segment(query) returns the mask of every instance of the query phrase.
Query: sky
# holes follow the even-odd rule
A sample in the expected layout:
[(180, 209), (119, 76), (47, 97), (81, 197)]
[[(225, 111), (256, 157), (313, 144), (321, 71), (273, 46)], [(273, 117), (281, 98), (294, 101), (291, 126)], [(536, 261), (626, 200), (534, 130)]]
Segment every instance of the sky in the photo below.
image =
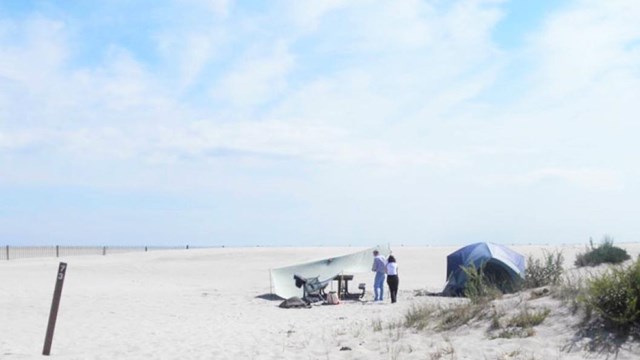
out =
[(586, 244), (610, 235), (617, 242), (640, 242), (640, 222), (637, 218), (640, 195), (640, 118), (640, 2), (633, 0), (511, 0), (412, 0), (236, 1), (232, 0), (60, 1), (7, 0), (0, 2), (0, 245), (30, 245), (363, 246), (388, 243), (392, 245), (453, 245), (484, 241), (508, 244)]

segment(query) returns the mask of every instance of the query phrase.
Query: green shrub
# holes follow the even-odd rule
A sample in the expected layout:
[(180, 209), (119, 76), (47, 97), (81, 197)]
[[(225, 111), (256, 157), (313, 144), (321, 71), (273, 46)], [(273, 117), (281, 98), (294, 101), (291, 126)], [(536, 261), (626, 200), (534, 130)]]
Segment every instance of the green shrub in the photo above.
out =
[(525, 277), (524, 288), (535, 288), (548, 285), (557, 285), (560, 283), (563, 270), (564, 257), (560, 251), (550, 253), (544, 252), (544, 260), (539, 259), (535, 259), (531, 256), (528, 257), (525, 273)]
[(464, 290), (464, 296), (470, 299), (472, 303), (480, 303), (487, 302), (500, 297), (502, 294), (501, 290), (497, 287), (494, 280), (489, 278), (484, 272), (485, 263), (478, 268), (472, 265), (462, 268), (462, 269), (467, 277)]
[(587, 295), (583, 301), (610, 324), (620, 328), (628, 328), (635, 324), (640, 324), (640, 263), (638, 259), (628, 267), (620, 268), (615, 268), (595, 277), (588, 281), (587, 288)]
[(534, 327), (542, 323), (551, 312), (549, 309), (544, 309), (533, 311), (526, 307), (519, 312), (519, 313), (512, 317), (504, 324), (504, 328), (500, 328), (499, 320), (494, 320), (489, 329), (490, 333), (489, 336), (491, 339), (502, 338), (524, 338), (532, 336), (535, 334)]
[(613, 245), (613, 237), (605, 236), (601, 244), (597, 246), (593, 246), (593, 240), (590, 240), (590, 245), (585, 253), (578, 254), (576, 258), (575, 264), (577, 267), (590, 266), (595, 266), (603, 263), (618, 264), (630, 259), (630, 257), (624, 249), (617, 247)]
[(509, 320), (506, 326), (510, 326), (524, 328), (528, 328), (536, 326), (542, 323), (550, 313), (550, 309), (544, 309), (537, 311), (531, 311), (525, 308), (518, 314)]

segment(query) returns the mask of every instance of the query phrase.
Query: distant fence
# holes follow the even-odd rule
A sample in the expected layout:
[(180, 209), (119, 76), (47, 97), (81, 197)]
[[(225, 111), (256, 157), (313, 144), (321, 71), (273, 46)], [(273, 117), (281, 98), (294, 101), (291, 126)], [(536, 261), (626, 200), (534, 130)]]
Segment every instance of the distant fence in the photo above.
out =
[(10, 260), (24, 258), (47, 257), (60, 257), (86, 255), (101, 255), (105, 256), (111, 254), (118, 254), (134, 252), (141, 252), (178, 249), (189, 249), (189, 245), (178, 247), (146, 246), (11, 246), (7, 245), (2, 247), (0, 254), (0, 260)]

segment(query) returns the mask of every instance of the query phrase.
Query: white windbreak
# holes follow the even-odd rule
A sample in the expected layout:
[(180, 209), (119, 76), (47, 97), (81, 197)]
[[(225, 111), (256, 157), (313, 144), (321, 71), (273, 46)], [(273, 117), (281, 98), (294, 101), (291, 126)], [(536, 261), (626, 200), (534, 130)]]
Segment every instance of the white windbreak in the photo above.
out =
[(386, 257), (391, 253), (389, 245), (384, 246), (378, 246), (365, 250), (350, 254), (315, 261), (296, 265), (278, 268), (270, 270), (272, 291), (271, 292), (283, 298), (289, 298), (295, 296), (302, 297), (302, 289), (296, 287), (293, 275), (299, 275), (306, 278), (318, 277), (322, 281), (332, 278), (339, 274), (357, 274), (371, 271), (373, 261), (372, 250), (378, 250), (380, 254)]

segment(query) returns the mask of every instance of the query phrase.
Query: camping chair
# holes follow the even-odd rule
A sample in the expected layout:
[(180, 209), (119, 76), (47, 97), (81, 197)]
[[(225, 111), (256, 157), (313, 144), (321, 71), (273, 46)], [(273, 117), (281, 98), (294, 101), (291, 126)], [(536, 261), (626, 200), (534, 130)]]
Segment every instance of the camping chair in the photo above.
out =
[(299, 275), (294, 275), (293, 278), (294, 278), (296, 287), (303, 289), (303, 295), (302, 299), (310, 303), (315, 302), (322, 301), (326, 300), (326, 295), (324, 290), (333, 279), (329, 279), (324, 281), (320, 281), (318, 277), (306, 278)]

